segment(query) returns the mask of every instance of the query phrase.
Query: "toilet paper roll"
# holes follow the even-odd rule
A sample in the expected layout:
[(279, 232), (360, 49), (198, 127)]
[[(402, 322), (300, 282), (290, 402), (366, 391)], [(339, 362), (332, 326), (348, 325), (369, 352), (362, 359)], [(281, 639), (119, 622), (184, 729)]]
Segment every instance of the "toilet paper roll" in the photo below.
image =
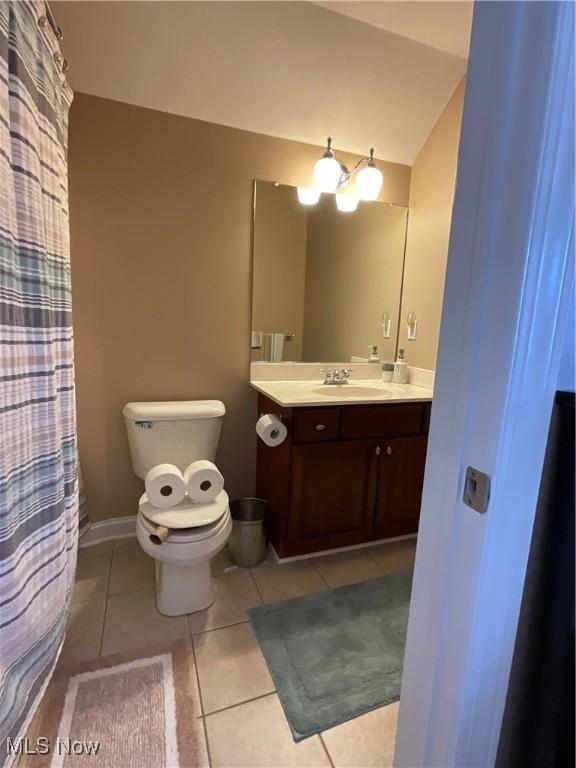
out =
[(287, 431), (286, 427), (278, 417), (272, 414), (265, 414), (259, 418), (256, 424), (256, 431), (261, 440), (268, 446), (275, 447), (283, 443), (287, 436)]
[(179, 504), (184, 498), (186, 494), (186, 484), (183, 475), (175, 465), (171, 464), (159, 464), (152, 468), (147, 474), (145, 480), (145, 489), (149, 502), (154, 506), (161, 509), (165, 509)]
[(213, 501), (223, 489), (224, 485), (224, 478), (214, 463), (207, 460), (199, 460), (189, 465), (184, 471), (183, 475), (188, 495), (194, 501), (200, 503), (205, 503)]
[(168, 537), (172, 532), (169, 528), (162, 526), (157, 526), (149, 535), (149, 539), (153, 544), (157, 545), (161, 545)]

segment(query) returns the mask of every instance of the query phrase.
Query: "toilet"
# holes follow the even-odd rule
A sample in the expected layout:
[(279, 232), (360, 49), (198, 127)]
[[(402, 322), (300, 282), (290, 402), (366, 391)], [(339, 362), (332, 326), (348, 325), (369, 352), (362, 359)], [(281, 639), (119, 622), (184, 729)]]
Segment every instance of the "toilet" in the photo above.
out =
[[(136, 526), (137, 539), (143, 550), (155, 560), (156, 586), (156, 601), (159, 612), (168, 616), (182, 615), (206, 609), (213, 602), (213, 593), (210, 561), (227, 543), (232, 527), (227, 494), (223, 489), (213, 501), (206, 503), (195, 503), (187, 499), (171, 508), (161, 510), (164, 517), (174, 523), (168, 538), (159, 544), (152, 542), (158, 524), (153, 518), (158, 511), (150, 504), (145, 493), (141, 496)], [(144, 480), (149, 470), (159, 464), (175, 464), (182, 472), (191, 463), (201, 459), (214, 460), (219, 440), (225, 407), (219, 400), (200, 401), (154, 402), (130, 402), (123, 408), (133, 468), (136, 475)]]

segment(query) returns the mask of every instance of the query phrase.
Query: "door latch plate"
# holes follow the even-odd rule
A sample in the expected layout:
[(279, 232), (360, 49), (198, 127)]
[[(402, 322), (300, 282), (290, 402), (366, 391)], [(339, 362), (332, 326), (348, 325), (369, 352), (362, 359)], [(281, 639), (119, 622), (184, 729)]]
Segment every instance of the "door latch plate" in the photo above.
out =
[(478, 512), (482, 513), (486, 512), (488, 505), (490, 493), (490, 479), (488, 475), (470, 466), (467, 466), (464, 485), (463, 500), (465, 504)]

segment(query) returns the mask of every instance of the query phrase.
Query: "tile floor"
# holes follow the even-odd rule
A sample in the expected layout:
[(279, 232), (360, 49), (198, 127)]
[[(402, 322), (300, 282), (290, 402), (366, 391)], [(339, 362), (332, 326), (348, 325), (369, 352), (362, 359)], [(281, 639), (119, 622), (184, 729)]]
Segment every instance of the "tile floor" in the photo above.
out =
[(363, 768), (392, 766), (398, 704), (383, 707), (295, 745), (263, 657), (248, 622), (247, 609), (265, 602), (272, 602), (414, 568), (415, 539), (397, 542), (280, 565), (271, 558), (255, 569), (231, 569), (225, 551), (213, 563), (216, 599), (207, 611), (183, 617), (170, 618), (159, 615), (154, 606), (154, 562), (141, 551), (135, 539), (125, 539), (80, 550), (74, 599), (67, 636), (59, 664), (70, 664), (185, 637), (192, 637), (210, 761), (212, 768), (302, 766), (332, 766), (336, 768)]

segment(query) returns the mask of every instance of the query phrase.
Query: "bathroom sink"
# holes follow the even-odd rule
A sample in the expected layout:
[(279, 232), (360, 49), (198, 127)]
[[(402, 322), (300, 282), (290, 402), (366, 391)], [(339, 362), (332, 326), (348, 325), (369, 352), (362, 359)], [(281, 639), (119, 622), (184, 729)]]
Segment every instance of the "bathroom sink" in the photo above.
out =
[(312, 390), (315, 394), (319, 394), (329, 397), (347, 397), (351, 398), (358, 397), (385, 397), (391, 394), (390, 390), (383, 386), (356, 386), (352, 383), (347, 385), (325, 385), (317, 387)]
[(319, 380), (286, 380), (253, 382), (253, 386), (260, 392), (283, 407), (289, 407), (343, 404), (354, 405), (359, 404), (419, 401), (428, 401), (432, 399), (432, 390), (408, 384), (383, 383), (378, 379), (360, 379), (344, 385), (323, 385)]

